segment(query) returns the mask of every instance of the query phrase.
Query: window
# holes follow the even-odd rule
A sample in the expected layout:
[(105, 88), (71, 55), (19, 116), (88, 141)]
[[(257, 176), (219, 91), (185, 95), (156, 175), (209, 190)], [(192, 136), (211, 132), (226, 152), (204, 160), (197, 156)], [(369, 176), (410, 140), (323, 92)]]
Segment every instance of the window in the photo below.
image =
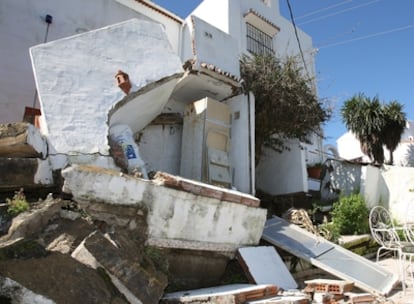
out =
[(246, 23), (247, 27), (247, 50), (252, 53), (255, 54), (259, 55), (266, 54), (274, 54), (273, 45), (273, 41), (272, 37), (268, 35), (254, 26), (249, 23)]

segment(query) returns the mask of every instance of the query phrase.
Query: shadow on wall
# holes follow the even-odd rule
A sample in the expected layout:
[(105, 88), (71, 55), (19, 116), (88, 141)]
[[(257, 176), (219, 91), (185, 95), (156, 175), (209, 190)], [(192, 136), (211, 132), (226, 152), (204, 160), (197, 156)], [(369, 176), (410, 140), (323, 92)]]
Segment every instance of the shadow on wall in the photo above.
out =
[(321, 184), (321, 199), (323, 202), (330, 203), (334, 202), (338, 200), (340, 195), (350, 195), (350, 194), (360, 190), (361, 180), (361, 170), (363, 165), (351, 163), (344, 161), (333, 159), (327, 159), (324, 164), (322, 175)]

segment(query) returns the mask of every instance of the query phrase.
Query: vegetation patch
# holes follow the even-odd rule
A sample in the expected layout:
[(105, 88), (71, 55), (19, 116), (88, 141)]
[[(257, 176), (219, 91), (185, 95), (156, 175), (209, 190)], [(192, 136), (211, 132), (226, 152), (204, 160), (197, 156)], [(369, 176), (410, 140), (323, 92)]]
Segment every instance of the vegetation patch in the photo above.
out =
[(339, 201), (333, 204), (333, 208), (331, 212), (333, 227), (339, 234), (344, 235), (352, 235), (369, 233), (369, 210), (363, 197), (359, 194), (352, 194), (349, 196), (344, 196), (340, 197)]
[(6, 200), (8, 207), (7, 211), (11, 216), (15, 216), (21, 213), (30, 209), (30, 205), (27, 201), (25, 195), (22, 187), (20, 190), (16, 192), (12, 199), (8, 198)]

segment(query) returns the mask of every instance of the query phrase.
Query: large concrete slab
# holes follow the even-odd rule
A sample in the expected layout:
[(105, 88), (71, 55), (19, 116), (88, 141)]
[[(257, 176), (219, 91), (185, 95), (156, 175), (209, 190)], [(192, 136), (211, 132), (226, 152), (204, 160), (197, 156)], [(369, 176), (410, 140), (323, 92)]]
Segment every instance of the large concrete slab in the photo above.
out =
[[(51, 153), (90, 157), (103, 158), (110, 162), (108, 155), (108, 131), (110, 124), (121, 123), (128, 124), (134, 132), (143, 128), (161, 112), (183, 71), (179, 57), (173, 52), (164, 29), (161, 24), (135, 19), (33, 47), (30, 51), (42, 113), (40, 125), (42, 133), (47, 135)], [(128, 74), (132, 87), (130, 92), (127, 96), (118, 86), (115, 76), (120, 69)]]
[(240, 204), (203, 196), (158, 185), (156, 181), (151, 181), (120, 174), (116, 171), (103, 169), (96, 167), (75, 165), (62, 170), (64, 181), (63, 191), (71, 193), (76, 201), (84, 203), (86, 209), (89, 202), (99, 202), (103, 204), (109, 204), (123, 206), (140, 206), (148, 211), (147, 219), (148, 227), (148, 244), (163, 247), (213, 251), (234, 252), (238, 247), (256, 245), (260, 240), (266, 218), (266, 209), (251, 207)]
[[(75, 259), (95, 269), (99, 267), (103, 267), (110, 277), (113, 283), (118, 289), (127, 298), (130, 303), (158, 303), (168, 283), (165, 275), (155, 269), (151, 263), (142, 262), (138, 264), (139, 259), (131, 260), (127, 255), (132, 253), (127, 251), (131, 248), (119, 248), (115, 246), (113, 241), (96, 230), (86, 238), (74, 251), (72, 255)], [(138, 246), (133, 246), (135, 257), (142, 255)]]

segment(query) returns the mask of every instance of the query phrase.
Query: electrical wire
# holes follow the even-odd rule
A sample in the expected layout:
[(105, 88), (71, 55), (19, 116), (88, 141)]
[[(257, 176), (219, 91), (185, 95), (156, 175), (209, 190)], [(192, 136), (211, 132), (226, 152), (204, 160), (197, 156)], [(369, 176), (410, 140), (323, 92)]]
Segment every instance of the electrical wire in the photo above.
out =
[(336, 7), (341, 6), (348, 3), (352, 2), (354, 0), (347, 0), (340, 3), (333, 5), (320, 9), (317, 10), (306, 14), (298, 17), (296, 17), (296, 20), (304, 19), (305, 18), (319, 13), (324, 11), (329, 10)]
[(288, 7), (291, 19), (292, 25), (293, 25), (295, 34), (299, 49), (302, 60), (308, 79), (311, 79), (304, 56), (302, 48), (298, 34), (297, 29), (294, 18), (292, 9), (289, 0), (286, 0), (287, 2)]
[(374, 33), (372, 34), (359, 37), (330, 44), (319, 46), (318, 49), (332, 47), (349, 43), (357, 41), (359, 41), (375, 37), (387, 34), (405, 30), (412, 28), (414, 28), (414, 24), (410, 24), (412, 25), (409, 25), (393, 29), (385, 31)]
[(351, 7), (346, 9), (342, 10), (326, 15), (320, 17), (314, 18), (310, 20), (302, 22), (298, 25), (303, 25), (318, 21), (334, 16), (347, 12), (363, 7), (370, 5), (377, 2), (382, 1), (380, 0), (374, 0), (369, 2), (368, 2)]

